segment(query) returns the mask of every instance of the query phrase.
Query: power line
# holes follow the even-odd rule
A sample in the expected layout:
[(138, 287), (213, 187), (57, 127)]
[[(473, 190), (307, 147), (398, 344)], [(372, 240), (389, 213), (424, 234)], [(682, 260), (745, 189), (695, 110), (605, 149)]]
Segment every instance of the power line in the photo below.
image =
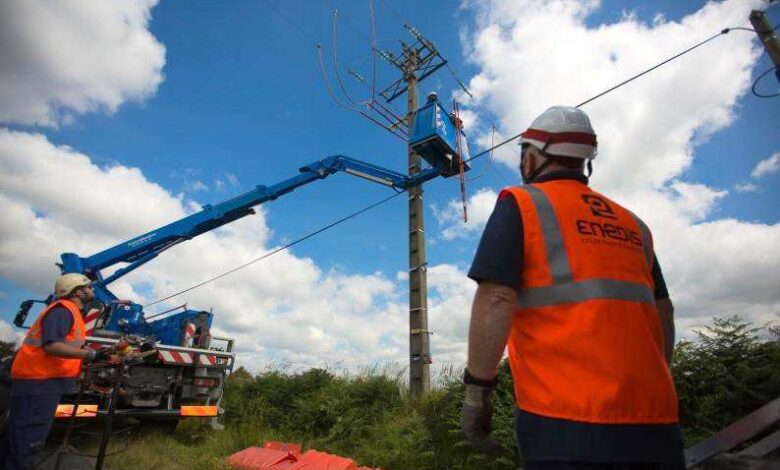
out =
[[(722, 35), (726, 34), (734, 28), (726, 28), (709, 38), (671, 57), (608, 89), (584, 101), (575, 106), (579, 108), (619, 88), (644, 75), (682, 56), (707, 43)], [(474, 160), (506, 144), (515, 140), (520, 137), (522, 133), (519, 133), (509, 138), (492, 147), (482, 151), (465, 161), (467, 162)]]
[(773, 71), (777, 71), (778, 76), (778, 80), (780, 80), (780, 68), (773, 66), (758, 76), (753, 83), (751, 89), (753, 95), (759, 98), (772, 98), (780, 96), (780, 92), (773, 94), (767, 95), (758, 93), (756, 90), (758, 83), (768, 74)]
[(581, 107), (596, 99), (613, 91), (650, 72), (683, 55), (684, 55), (722, 35), (727, 34), (731, 29), (727, 28), (705, 40), (675, 55), (640, 73), (589, 99), (577, 105), (576, 107)]
[(307, 31), (299, 24), (291, 18), (280, 9), (276, 6), (275, 6), (271, 0), (265, 0), (266, 5), (289, 24), (303, 34), (316, 42), (317, 39), (314, 35)]
[(143, 306), (146, 308), (155, 305), (208, 284), (238, 271), (267, 258), (275, 254), (288, 249), (295, 245), (338, 225), (347, 221), (361, 214), (377, 207), (393, 199), (406, 192), (406, 190), (401, 190), (390, 196), (363, 208), (331, 223), (319, 229), (302, 236), (287, 244), (272, 251), (234, 268), (192, 286), (162, 298)]

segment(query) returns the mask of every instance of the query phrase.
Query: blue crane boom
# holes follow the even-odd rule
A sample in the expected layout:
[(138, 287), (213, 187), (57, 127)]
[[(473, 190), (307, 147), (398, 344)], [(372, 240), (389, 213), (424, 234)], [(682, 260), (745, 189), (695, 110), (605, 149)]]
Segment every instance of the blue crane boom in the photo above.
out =
[[(413, 176), (409, 176), (366, 162), (340, 155), (336, 155), (305, 165), (299, 169), (300, 174), (270, 186), (259, 185), (250, 191), (215, 205), (206, 205), (198, 212), (90, 256), (81, 257), (74, 253), (62, 253), (62, 272), (75, 272), (82, 273), (96, 280), (96, 296), (105, 302), (117, 299), (105, 286), (157, 257), (160, 253), (177, 244), (193, 238), (253, 213), (253, 207), (275, 199), (300, 187), (340, 171), (400, 190), (404, 190), (439, 176), (441, 172), (433, 167)], [(119, 263), (130, 263), (104, 278), (100, 271)]]

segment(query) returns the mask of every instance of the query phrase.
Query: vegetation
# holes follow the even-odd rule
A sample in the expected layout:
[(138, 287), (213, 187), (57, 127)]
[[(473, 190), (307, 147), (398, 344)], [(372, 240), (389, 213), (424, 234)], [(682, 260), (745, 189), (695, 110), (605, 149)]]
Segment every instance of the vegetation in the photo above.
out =
[[(470, 452), (458, 429), (459, 411), (463, 393), (456, 370), (442, 378), (442, 384), (420, 403), (407, 398), (400, 374), (389, 374), (374, 370), (350, 377), (337, 376), (327, 370), (313, 369), (296, 375), (272, 370), (253, 376), (241, 367), (229, 379), (224, 400), (226, 430), (219, 432), (200, 427), (195, 421), (182, 423), (174, 434), (140, 433), (129, 441), (115, 440), (114, 449), (130, 447), (108, 460), (112, 469), (154, 469), (225, 468), (225, 457), (239, 450), (271, 440), (302, 443), (306, 447), (354, 458), (361, 465), (381, 467), (388, 470), (415, 469), (516, 468), (518, 463), (504, 460), (485, 465), (486, 457)], [(693, 340), (680, 342), (673, 359), (673, 372), (680, 399), (682, 427), (688, 446), (780, 395), (780, 330), (769, 328), (755, 328), (736, 317), (714, 320), (713, 324), (700, 330)], [(514, 449), (514, 403), (508, 366), (504, 363), (501, 367), (495, 402), (494, 434), (507, 448)]]

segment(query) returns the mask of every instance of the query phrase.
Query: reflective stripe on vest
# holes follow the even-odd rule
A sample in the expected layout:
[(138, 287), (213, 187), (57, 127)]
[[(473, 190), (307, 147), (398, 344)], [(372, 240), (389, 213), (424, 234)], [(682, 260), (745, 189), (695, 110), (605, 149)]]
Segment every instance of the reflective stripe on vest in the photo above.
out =
[[(552, 274), (553, 282), (551, 286), (524, 288), (519, 292), (517, 302), (519, 308), (533, 308), (553, 306), (596, 299), (606, 299), (630, 301), (655, 304), (654, 293), (644, 284), (611, 279), (590, 279), (582, 281), (574, 281), (568, 254), (565, 248), (558, 220), (551, 203), (546, 195), (538, 188), (529, 185), (521, 188), (528, 193), (537, 211), (545, 247), (547, 263)], [(640, 228), (649, 269), (652, 269), (653, 252), (650, 242), (650, 233), (645, 225), (638, 217), (634, 216)]]
[(649, 229), (641, 219), (637, 216), (635, 214), (631, 213), (632, 216), (638, 225), (640, 229), (647, 265), (650, 270), (654, 269), (653, 268), (653, 254), (651, 234)]

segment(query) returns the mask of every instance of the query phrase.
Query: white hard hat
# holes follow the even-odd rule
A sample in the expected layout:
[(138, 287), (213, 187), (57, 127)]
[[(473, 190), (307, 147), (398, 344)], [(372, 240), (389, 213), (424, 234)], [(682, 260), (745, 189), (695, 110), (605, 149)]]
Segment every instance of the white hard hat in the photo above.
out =
[(61, 276), (55, 283), (54, 292), (57, 297), (64, 297), (70, 295), (74, 289), (89, 285), (93, 282), (87, 277), (78, 273), (69, 273)]
[(554, 106), (549, 108), (534, 120), (528, 129), (521, 134), (520, 144), (529, 144), (549, 154), (554, 155), (591, 160), (595, 158), (597, 146), (596, 135), (586, 114), (582, 111), (574, 107)]

